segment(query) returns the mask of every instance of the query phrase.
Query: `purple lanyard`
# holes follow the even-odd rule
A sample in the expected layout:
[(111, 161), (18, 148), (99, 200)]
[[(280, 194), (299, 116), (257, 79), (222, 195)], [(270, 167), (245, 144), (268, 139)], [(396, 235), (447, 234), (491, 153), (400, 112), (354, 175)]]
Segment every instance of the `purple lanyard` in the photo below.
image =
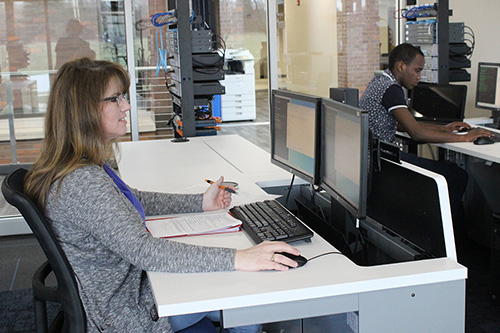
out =
[(144, 221), (145, 221), (145, 212), (143, 207), (140, 201), (139, 201), (128, 187), (115, 173), (107, 164), (104, 164), (104, 168), (105, 170), (115, 183), (121, 191), (128, 199), (137, 210), (141, 216)]

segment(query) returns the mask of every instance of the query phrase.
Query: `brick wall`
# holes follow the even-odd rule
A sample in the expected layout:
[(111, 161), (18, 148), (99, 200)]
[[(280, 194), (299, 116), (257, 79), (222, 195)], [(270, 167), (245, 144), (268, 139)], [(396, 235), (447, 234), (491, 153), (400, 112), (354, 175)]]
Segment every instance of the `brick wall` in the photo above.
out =
[(338, 40), (338, 67), (339, 74), (338, 83), (339, 87), (348, 87), (360, 89), (360, 95), (364, 90), (368, 82), (373, 76), (375, 71), (379, 69), (380, 59), (379, 31), (378, 24), (379, 19), (378, 8), (378, 0), (366, 0), (364, 9), (359, 0), (342, 0), (342, 11), (338, 11), (337, 16)]
[(225, 41), (228, 48), (236, 49), (237, 48), (244, 48), (244, 17), (245, 13), (244, 8), (244, 0), (221, 0), (219, 5), (220, 15), (220, 35)]
[[(17, 141), (16, 146), (17, 162), (22, 163), (33, 163), (39, 155), (42, 145), (41, 140), (30, 140), (28, 141)], [(0, 164), (8, 164), (12, 163), (11, 151), (10, 142), (5, 142), (0, 142)]]

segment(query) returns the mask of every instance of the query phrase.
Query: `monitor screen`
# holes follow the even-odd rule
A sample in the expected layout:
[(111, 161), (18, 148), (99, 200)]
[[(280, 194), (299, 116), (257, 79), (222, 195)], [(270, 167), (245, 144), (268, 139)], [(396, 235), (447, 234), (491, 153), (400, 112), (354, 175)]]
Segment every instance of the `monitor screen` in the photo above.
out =
[(463, 85), (454, 85), (448, 84), (444, 85), (420, 83), (411, 90), (410, 110), (417, 120), (425, 121), (429, 122), (448, 123), (455, 121), (463, 121), (466, 102), (467, 86)]
[(271, 117), (271, 162), (299, 177), (311, 183), (315, 183), (317, 178), (318, 170), (316, 159), (319, 143), (317, 139), (319, 123), (319, 110), (321, 98), (294, 92), (279, 90), (272, 90)]
[(366, 205), (368, 185), (369, 163), (369, 146), (368, 113), (356, 107), (348, 105), (329, 99), (322, 99), (321, 139), (322, 143), (320, 169), (320, 187), (328, 193), (358, 219), (364, 219), (366, 215)]
[(477, 86), (476, 95), (476, 107), (488, 109), (496, 111), (500, 111), (500, 63), (486, 63), (480, 62), (478, 65)]

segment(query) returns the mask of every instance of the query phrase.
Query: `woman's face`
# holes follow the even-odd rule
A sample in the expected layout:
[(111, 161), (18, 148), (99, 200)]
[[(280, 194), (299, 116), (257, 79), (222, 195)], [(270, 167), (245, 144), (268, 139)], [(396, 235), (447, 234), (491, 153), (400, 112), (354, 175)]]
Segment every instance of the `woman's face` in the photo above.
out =
[(127, 130), (126, 112), (130, 110), (131, 106), (123, 95), (121, 90), (121, 86), (119, 80), (115, 78), (112, 78), (106, 90), (104, 98), (105, 100), (101, 102), (101, 123), (106, 141), (107, 140), (111, 140), (117, 138), (126, 134)]

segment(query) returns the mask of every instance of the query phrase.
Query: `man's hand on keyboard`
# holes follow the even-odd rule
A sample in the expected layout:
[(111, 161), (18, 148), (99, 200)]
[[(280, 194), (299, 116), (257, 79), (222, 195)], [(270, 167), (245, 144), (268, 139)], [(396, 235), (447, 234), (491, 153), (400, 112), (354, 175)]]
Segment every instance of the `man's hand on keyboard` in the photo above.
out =
[(274, 241), (273, 242), (265, 241), (253, 247), (243, 250), (237, 250), (235, 256), (235, 269), (242, 271), (251, 271), (270, 270), (285, 271), (290, 268), (287, 266), (294, 267), (298, 266), (296, 262), (284, 256), (275, 256), (275, 253), (280, 252), (287, 252), (296, 255), (300, 255), (299, 250), (292, 246), (284, 242)]
[(460, 136), (462, 140), (459, 141), (471, 142), (480, 137), (490, 137), (495, 136), (495, 133), (482, 128), (474, 128), (469, 131), (465, 134)]

